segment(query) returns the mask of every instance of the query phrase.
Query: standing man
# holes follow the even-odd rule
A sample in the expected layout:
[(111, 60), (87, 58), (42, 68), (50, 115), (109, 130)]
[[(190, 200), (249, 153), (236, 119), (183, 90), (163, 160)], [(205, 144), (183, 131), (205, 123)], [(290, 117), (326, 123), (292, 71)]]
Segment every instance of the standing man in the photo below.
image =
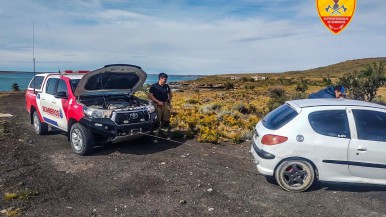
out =
[[(154, 106), (156, 107), (157, 117), (153, 130), (155, 130), (164, 137), (170, 139), (169, 131), (170, 131), (169, 127), (170, 123), (171, 111), (172, 93), (170, 87), (167, 83), (168, 75), (164, 73), (160, 73), (158, 82), (151, 85), (148, 96), (153, 102)], [(158, 128), (161, 127), (161, 129)]]
[(310, 94), (309, 97), (310, 99), (317, 98), (344, 98), (346, 94), (345, 92), (345, 88), (341, 85), (337, 85), (334, 87), (335, 86), (330, 86), (315, 93)]

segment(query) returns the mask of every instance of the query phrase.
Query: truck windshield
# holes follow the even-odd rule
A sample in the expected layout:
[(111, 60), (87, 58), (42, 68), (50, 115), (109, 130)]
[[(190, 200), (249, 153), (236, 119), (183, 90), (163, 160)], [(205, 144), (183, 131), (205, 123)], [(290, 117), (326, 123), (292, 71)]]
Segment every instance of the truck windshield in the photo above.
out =
[(70, 79), (70, 83), (72, 91), (73, 94), (74, 92), (77, 87), (79, 83), (80, 79)]

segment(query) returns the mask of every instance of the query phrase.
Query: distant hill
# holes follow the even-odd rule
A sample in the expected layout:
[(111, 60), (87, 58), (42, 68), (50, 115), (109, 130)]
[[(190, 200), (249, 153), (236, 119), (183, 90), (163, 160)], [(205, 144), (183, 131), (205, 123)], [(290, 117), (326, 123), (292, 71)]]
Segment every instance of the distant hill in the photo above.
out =
[(281, 75), (295, 77), (301, 76), (310, 77), (319, 77), (319, 78), (328, 76), (329, 75), (330, 78), (336, 78), (341, 77), (346, 73), (356, 71), (360, 71), (367, 68), (367, 64), (371, 64), (375, 62), (382, 62), (386, 67), (386, 57), (379, 57), (377, 58), (369, 58), (352, 60), (348, 60), (343, 62), (330, 65), (313, 69), (306, 70), (300, 71), (292, 71), (281, 73)]
[(341, 77), (346, 73), (357, 71), (360, 71), (366, 69), (367, 65), (370, 64), (381, 62), (385, 65), (385, 72), (386, 70), (386, 57), (378, 57), (376, 58), (369, 58), (350, 60), (322, 67), (307, 70), (291, 71), (284, 72), (280, 73), (254, 73), (232, 74), (212, 75), (204, 76), (198, 79), (187, 82), (185, 83), (198, 83), (209, 84), (224, 83), (230, 81), (244, 81), (240, 78), (251, 78), (257, 75), (258, 76), (270, 78), (289, 77), (295, 78), (304, 77), (311, 80), (319, 80), (324, 77), (329, 77), (334, 81)]

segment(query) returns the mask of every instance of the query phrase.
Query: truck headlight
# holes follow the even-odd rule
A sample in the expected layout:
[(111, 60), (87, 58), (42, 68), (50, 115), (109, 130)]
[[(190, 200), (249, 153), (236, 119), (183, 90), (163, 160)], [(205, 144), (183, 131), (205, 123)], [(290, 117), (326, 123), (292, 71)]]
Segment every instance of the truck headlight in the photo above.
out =
[(151, 113), (155, 112), (155, 108), (151, 103), (150, 105), (149, 103), (148, 108), (149, 113)]
[(86, 117), (91, 118), (110, 118), (112, 111), (110, 110), (104, 110), (91, 108), (85, 107), (83, 107), (83, 111)]

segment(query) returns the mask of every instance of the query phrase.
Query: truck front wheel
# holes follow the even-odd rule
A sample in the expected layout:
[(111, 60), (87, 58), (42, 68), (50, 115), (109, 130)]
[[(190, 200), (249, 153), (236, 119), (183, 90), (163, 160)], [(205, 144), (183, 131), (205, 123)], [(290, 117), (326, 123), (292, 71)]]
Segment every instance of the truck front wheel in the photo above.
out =
[(48, 125), (45, 123), (41, 122), (38, 116), (37, 112), (36, 110), (33, 114), (33, 123), (35, 131), (36, 134), (41, 135), (46, 134), (48, 131)]
[(81, 155), (86, 155), (90, 153), (93, 150), (94, 146), (94, 138), (92, 132), (88, 129), (79, 123), (76, 123), (72, 125), (70, 132), (70, 142), (73, 150), (76, 154)]

